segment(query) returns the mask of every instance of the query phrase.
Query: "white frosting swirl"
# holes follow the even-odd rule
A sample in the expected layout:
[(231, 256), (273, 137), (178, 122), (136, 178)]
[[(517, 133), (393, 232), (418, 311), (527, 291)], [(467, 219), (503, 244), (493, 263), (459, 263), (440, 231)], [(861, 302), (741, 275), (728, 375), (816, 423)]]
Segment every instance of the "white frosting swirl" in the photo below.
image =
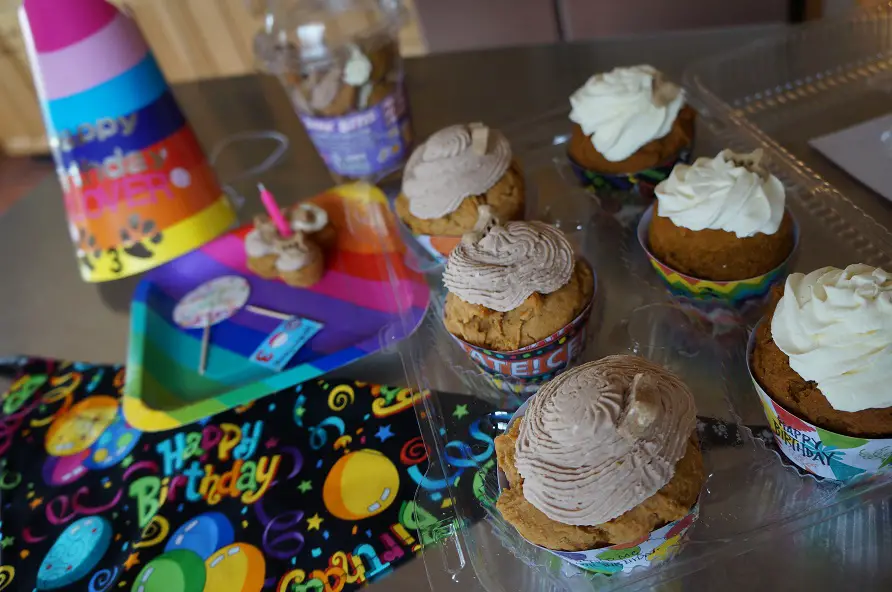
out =
[(675, 474), (675, 465), (685, 454), (688, 440), (696, 426), (696, 414), (692, 393), (681, 380), (663, 367), (639, 357), (621, 355), (608, 357), (571, 369), (545, 384), (529, 402), (516, 445), (516, 467), (523, 479), (523, 496), (551, 519), (564, 524), (583, 526), (599, 525), (618, 517), (646, 500), (667, 484)]
[(627, 159), (647, 143), (665, 136), (670, 132), (677, 116), (685, 102), (684, 91), (674, 84), (665, 80), (657, 70), (647, 64), (633, 67), (616, 68), (609, 72), (593, 76), (570, 97), (571, 108), (570, 120), (580, 125), (584, 134), (590, 137), (595, 149), (609, 161), (616, 162)]
[(556, 291), (569, 282), (575, 265), (575, 258), (571, 245), (559, 230), (541, 222), (509, 222), (503, 226), (496, 225), (467, 235), (449, 256), (443, 277), (447, 289), (466, 302), (481, 305), (493, 310), (505, 312), (515, 309), (534, 293), (548, 294)]
[(803, 379), (815, 382), (833, 408), (840, 411), (853, 412), (871, 408), (892, 407), (892, 287), (892, 275), (882, 269), (856, 263), (843, 270), (826, 266), (808, 274), (794, 273), (787, 278), (783, 296), (779, 302), (771, 324), (772, 337), (777, 346), (789, 357), (790, 365)]
[(741, 238), (750, 237), (759, 233), (774, 234), (779, 229), (784, 215), (785, 191), (783, 184), (761, 166), (762, 150), (758, 149), (748, 154), (738, 154), (725, 149), (714, 158), (700, 157), (691, 165), (677, 164), (668, 178), (656, 186), (655, 192), (659, 202), (659, 215), (668, 218), (677, 226), (696, 231), (710, 229), (731, 232)]
[[(408, 200), (409, 210), (417, 218), (430, 219), (442, 217), (456, 210), (465, 198), (484, 193), (496, 184), (506, 172), (511, 162), (512, 152), (508, 141), (499, 131), (487, 128), (481, 124), (450, 126), (435, 133), (414, 151), (408, 161), (404, 173), (402, 190)], [(483, 141), (475, 147), (473, 139), (474, 134)]]

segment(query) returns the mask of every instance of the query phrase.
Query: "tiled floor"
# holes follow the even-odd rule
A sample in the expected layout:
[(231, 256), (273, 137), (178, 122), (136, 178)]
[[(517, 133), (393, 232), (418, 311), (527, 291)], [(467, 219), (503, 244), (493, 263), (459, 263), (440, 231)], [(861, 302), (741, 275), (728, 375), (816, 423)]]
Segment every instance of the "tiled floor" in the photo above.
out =
[(26, 158), (9, 158), (0, 156), (0, 215), (15, 202), (26, 195), (42, 180), (47, 176), (54, 173), (54, 168), (51, 162), (44, 160), (37, 160)]

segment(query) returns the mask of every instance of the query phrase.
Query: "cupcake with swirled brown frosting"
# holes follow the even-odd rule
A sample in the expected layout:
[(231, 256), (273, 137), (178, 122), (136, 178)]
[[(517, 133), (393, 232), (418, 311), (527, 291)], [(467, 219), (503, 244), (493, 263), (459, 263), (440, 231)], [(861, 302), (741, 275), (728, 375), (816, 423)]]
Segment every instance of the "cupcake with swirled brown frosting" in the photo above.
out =
[(525, 414), (511, 424), (508, 431), (495, 439), (498, 466), (510, 486), (502, 491), (496, 507), (527, 541), (555, 551), (581, 551), (638, 541), (660, 527), (688, 516), (698, 499), (705, 477), (696, 432), (696, 411), (691, 391), (679, 378), (658, 364), (633, 356), (611, 356), (570, 369), (542, 387), (530, 401)]
[(561, 231), (545, 223), (516, 221), (500, 224), (492, 216), (491, 209), (484, 207), (474, 231), (465, 235), (449, 256), (443, 277), (448, 292), (444, 312), (444, 323), (447, 330), (461, 340), (475, 346), (501, 352), (517, 350), (547, 338), (576, 319), (591, 303), (594, 291), (594, 275), (589, 263), (576, 257), (571, 245)]
[(415, 235), (460, 237), (473, 228), (478, 218), (478, 206), (488, 205), (501, 220), (523, 219), (525, 200), (523, 176), (518, 163), (514, 160), (510, 144), (503, 134), (480, 123), (449, 126), (435, 133), (417, 148), (410, 157), (404, 171), (402, 190), (395, 203), (397, 215)]

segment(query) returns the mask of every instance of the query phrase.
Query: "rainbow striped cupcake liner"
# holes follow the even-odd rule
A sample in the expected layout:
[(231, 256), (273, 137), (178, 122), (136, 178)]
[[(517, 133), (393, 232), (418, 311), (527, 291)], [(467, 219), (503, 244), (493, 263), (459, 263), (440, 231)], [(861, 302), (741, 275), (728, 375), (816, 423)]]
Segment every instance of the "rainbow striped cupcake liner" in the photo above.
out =
[(568, 159), (577, 178), (586, 189), (594, 193), (606, 190), (635, 194), (647, 200), (652, 200), (654, 196), (654, 190), (657, 184), (666, 179), (677, 164), (690, 162), (692, 151), (688, 146), (675, 157), (658, 166), (634, 173), (622, 174), (611, 174), (599, 173), (585, 168), (568, 155)]
[(597, 290), (597, 276), (593, 272), (594, 282), (592, 299), (576, 318), (553, 334), (535, 343), (517, 350), (504, 352), (487, 349), (469, 343), (451, 334), (452, 338), (482, 371), (482, 375), (494, 386), (500, 390), (520, 395), (535, 393), (541, 385), (568, 368), (577, 360), (585, 349), (587, 336), (587, 326), (593, 307)]
[(655, 211), (652, 204), (644, 213), (639, 222), (637, 230), (639, 242), (653, 268), (679, 305), (712, 325), (739, 325), (741, 321), (756, 320), (761, 314), (773, 286), (781, 282), (786, 278), (792, 258), (798, 246), (800, 233), (798, 224), (793, 217), (794, 233), (794, 246), (789, 256), (777, 267), (762, 275), (742, 280), (722, 281), (705, 280), (688, 275), (672, 268), (661, 261), (650, 251), (648, 239), (648, 231)]

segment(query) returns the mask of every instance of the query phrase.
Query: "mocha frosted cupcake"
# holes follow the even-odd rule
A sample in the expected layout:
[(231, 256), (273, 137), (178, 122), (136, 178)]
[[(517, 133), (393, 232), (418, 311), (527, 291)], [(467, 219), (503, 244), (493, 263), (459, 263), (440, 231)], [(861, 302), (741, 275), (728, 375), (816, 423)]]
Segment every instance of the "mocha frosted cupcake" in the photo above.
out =
[(509, 222), (501, 225), (488, 218), (488, 208), (482, 208), (483, 215), (477, 229), (465, 236), (449, 257), (443, 277), (448, 292), (445, 303), (443, 320), (446, 328), (475, 363), (489, 373), (515, 381), (514, 385), (497, 385), (513, 392), (532, 392), (542, 382), (567, 367), (584, 349), (587, 324), (595, 291), (595, 276), (590, 264), (576, 257), (571, 246), (560, 230), (540, 222)]
[(479, 123), (446, 127), (434, 134), (414, 151), (405, 168), (402, 190), (395, 203), (397, 215), (415, 235), (444, 236), (458, 238), (473, 229), (477, 221), (479, 205), (487, 205), (498, 218), (505, 221), (520, 219), (524, 216), (525, 198), (523, 177), (519, 165), (513, 159), (510, 144), (502, 133)]
[(692, 165), (678, 164), (668, 178), (656, 187), (657, 202), (648, 231), (649, 250), (660, 262), (677, 271), (698, 279), (716, 281), (742, 280), (766, 274), (781, 265), (793, 251), (795, 238), (793, 218), (785, 210), (785, 190), (783, 184), (761, 164), (762, 150), (740, 155), (726, 149), (713, 158), (699, 157)]
[[(649, 65), (619, 68), (593, 76), (570, 97), (571, 107), (570, 120), (574, 123), (568, 151), (570, 159), (580, 175), (589, 174), (582, 180), (606, 182), (620, 189), (633, 188), (639, 181), (652, 186), (664, 178), (679, 159), (686, 159), (694, 133), (695, 111), (685, 104), (685, 92)], [(619, 186), (624, 178), (629, 187)]]
[(466, 235), (450, 256), (442, 278), (448, 292), (445, 306), (444, 323), (450, 333), (471, 344), (496, 351), (513, 351), (540, 341), (574, 320), (591, 302), (594, 289), (593, 271), (587, 263), (577, 259), (570, 244), (560, 230), (541, 222), (509, 222), (503, 225), (494, 224), (478, 232)]
[[(507, 481), (496, 504), (500, 513), (527, 541), (552, 551), (582, 568), (611, 572), (649, 563), (652, 558), (671, 555), (669, 547), (678, 546), (678, 537), (692, 523), (705, 477), (696, 431), (696, 410), (692, 393), (679, 378), (661, 366), (639, 357), (619, 355), (584, 364), (548, 382), (530, 401), (525, 411), (515, 416), (507, 432), (495, 439), (498, 466)], [(674, 522), (680, 527), (661, 531)], [(608, 550), (612, 545), (624, 552)]]

